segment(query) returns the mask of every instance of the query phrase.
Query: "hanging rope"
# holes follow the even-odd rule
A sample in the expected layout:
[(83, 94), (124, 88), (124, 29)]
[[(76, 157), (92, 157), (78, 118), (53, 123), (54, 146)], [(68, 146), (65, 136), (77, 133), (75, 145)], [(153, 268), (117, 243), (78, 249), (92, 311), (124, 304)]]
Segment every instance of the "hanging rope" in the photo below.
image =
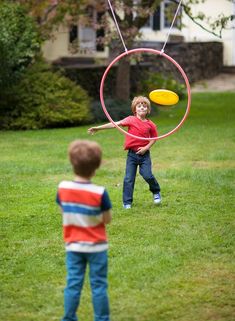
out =
[[(169, 28), (165, 42), (161, 50), (161, 54), (164, 53), (165, 47), (167, 43), (172, 29), (174, 24), (183, 0), (180, 0), (176, 11), (171, 24), (170, 28)], [(115, 24), (119, 35), (123, 45), (125, 51), (127, 52), (129, 50), (126, 47), (125, 43), (122, 36), (115, 14), (111, 4), (110, 0), (108, 0), (108, 2), (113, 18)]]
[(124, 50), (127, 51), (128, 51), (128, 50), (125, 45), (120, 29), (117, 22), (116, 17), (111, 4), (110, 0), (108, 0), (109, 5), (114, 21), (118, 32), (121, 40), (124, 47)]
[(179, 3), (173, 19), (170, 27), (168, 31), (166, 39), (164, 44), (161, 50), (161, 53), (163, 53), (166, 45), (168, 41), (169, 37), (170, 34), (172, 29), (177, 16), (182, 2), (182, 0), (180, 0), (180, 2)]

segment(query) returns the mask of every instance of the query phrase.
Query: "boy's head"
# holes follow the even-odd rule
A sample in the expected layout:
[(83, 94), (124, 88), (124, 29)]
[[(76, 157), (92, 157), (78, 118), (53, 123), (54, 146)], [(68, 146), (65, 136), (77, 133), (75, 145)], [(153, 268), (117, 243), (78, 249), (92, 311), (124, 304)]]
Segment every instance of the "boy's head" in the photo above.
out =
[(142, 104), (146, 105), (148, 110), (148, 114), (150, 114), (151, 110), (151, 106), (150, 102), (148, 98), (143, 96), (136, 96), (138, 97), (134, 97), (134, 99), (132, 101), (131, 108), (134, 115), (136, 114), (136, 109), (137, 105), (142, 103)]
[(101, 163), (102, 153), (101, 147), (96, 142), (87, 140), (74, 140), (69, 146), (68, 152), (70, 161), (73, 167), (74, 173), (79, 176), (83, 177), (88, 178), (94, 175), (95, 170), (98, 169)]

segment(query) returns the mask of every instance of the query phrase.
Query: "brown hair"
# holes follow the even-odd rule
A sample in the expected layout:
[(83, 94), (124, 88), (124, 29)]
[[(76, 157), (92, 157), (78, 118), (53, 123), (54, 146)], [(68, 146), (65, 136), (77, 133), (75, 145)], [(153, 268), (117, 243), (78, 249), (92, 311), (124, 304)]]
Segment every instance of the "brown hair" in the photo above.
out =
[(148, 110), (148, 114), (150, 114), (151, 110), (151, 106), (150, 102), (148, 98), (143, 96), (136, 96), (138, 97), (134, 97), (132, 101), (131, 108), (134, 115), (136, 112), (136, 107), (138, 104), (142, 102), (146, 103)]
[(69, 146), (68, 152), (70, 161), (73, 167), (74, 172), (78, 175), (84, 177), (90, 177), (100, 165), (101, 164), (102, 152), (101, 148), (99, 144), (93, 141), (85, 140), (74, 140)]

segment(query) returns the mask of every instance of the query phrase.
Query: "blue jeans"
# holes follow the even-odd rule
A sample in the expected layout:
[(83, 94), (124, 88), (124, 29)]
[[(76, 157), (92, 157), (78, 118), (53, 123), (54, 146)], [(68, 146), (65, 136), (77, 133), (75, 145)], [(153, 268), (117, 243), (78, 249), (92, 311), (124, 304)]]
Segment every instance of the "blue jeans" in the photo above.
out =
[(134, 152), (135, 151), (129, 150), (127, 156), (126, 165), (126, 169), (123, 187), (123, 204), (132, 204), (133, 200), (133, 196), (135, 180), (136, 176), (137, 168), (139, 165), (139, 172), (140, 174), (148, 184), (149, 186), (150, 191), (154, 194), (159, 193), (160, 191), (160, 187), (155, 177), (153, 176), (151, 167), (152, 167), (150, 155), (150, 152), (148, 151), (143, 155), (139, 155)]
[(87, 265), (89, 264), (89, 276), (92, 293), (92, 300), (94, 312), (94, 321), (110, 321), (109, 314), (109, 302), (107, 292), (107, 272), (108, 260), (107, 251), (92, 253), (85, 253), (68, 251), (66, 254), (67, 278), (67, 285), (64, 291), (64, 316), (62, 321), (77, 321), (76, 312), (79, 306), (80, 298), (84, 280)]

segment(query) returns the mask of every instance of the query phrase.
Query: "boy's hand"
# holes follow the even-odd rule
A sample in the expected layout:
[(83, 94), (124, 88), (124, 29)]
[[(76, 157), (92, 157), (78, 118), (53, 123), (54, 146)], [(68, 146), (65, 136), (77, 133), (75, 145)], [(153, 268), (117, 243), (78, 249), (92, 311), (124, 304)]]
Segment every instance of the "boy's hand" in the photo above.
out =
[(92, 127), (88, 129), (88, 134), (92, 135), (97, 131), (96, 127)]
[(137, 154), (144, 155), (149, 149), (149, 148), (145, 146), (146, 147), (139, 147), (136, 153)]

